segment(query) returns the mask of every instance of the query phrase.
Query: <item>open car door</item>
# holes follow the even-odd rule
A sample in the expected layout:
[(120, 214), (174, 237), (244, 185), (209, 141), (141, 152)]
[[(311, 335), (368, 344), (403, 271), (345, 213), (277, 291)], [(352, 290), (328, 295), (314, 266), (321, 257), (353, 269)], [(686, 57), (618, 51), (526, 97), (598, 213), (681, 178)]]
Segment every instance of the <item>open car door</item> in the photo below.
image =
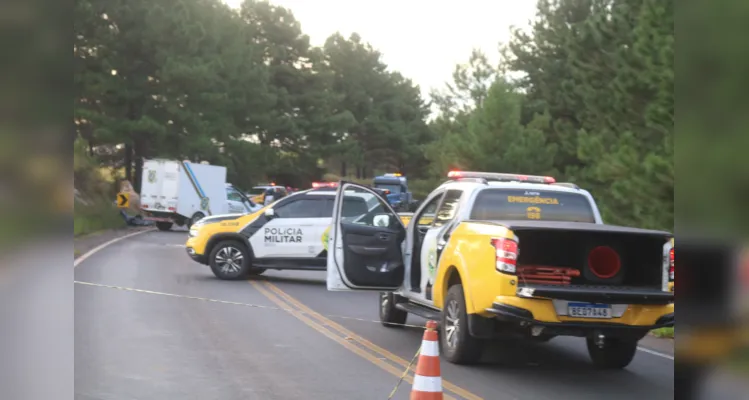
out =
[(406, 230), (397, 213), (374, 191), (364, 186), (342, 181), (339, 185), (335, 198), (333, 218), (328, 240), (327, 269), (327, 289), (333, 291), (372, 290), (377, 291), (393, 291), (402, 286), (404, 276), (403, 246)]

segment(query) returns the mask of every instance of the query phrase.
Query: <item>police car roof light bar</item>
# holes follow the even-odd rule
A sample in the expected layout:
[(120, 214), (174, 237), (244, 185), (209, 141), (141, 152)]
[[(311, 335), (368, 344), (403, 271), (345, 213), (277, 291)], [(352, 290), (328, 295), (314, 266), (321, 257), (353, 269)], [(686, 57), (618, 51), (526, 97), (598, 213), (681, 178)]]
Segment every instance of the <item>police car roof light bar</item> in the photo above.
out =
[(496, 173), (471, 171), (460, 171), (454, 170), (448, 172), (448, 178), (455, 179), (467, 178), (480, 179), (484, 179), (488, 181), (516, 181), (532, 183), (552, 184), (556, 182), (555, 178), (548, 176), (522, 175), (520, 174)]
[(313, 182), (312, 185), (313, 188), (334, 188), (338, 187), (338, 182)]
[(568, 182), (556, 182), (552, 184), (555, 185), (565, 187), (567, 187), (580, 190), (579, 189), (581, 188), (576, 184)]

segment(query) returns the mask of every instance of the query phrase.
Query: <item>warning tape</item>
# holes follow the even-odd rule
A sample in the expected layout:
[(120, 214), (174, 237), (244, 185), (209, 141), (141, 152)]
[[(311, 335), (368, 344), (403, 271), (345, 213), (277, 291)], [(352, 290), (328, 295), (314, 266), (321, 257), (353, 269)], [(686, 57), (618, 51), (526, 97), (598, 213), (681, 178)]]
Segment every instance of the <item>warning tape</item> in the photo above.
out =
[(420, 353), (421, 349), (421, 345), (417, 350), (416, 354), (414, 356), (410, 362), (407, 366), (404, 372), (399, 379), (396, 385), (390, 394), (387, 400), (391, 400), (397, 391), (397, 390), (404, 379), (408, 374), (409, 371), (411, 367), (418, 357)]
[[(169, 293), (119, 286), (80, 281), (73, 281), (77, 284), (105, 288), (115, 289), (125, 291), (164, 296), (168, 297), (188, 299), (216, 303), (271, 310), (291, 312), (298, 314), (309, 315), (313, 314), (297, 309), (290, 309), (278, 307), (231, 301), (214, 299), (196, 296), (184, 295)], [(318, 315), (329, 318), (335, 318), (362, 322), (377, 323), (382, 323), (377, 321), (353, 317), (318, 313)], [(420, 329), (424, 329), (424, 326), (394, 323), (388, 323), (388, 325), (399, 326)]]

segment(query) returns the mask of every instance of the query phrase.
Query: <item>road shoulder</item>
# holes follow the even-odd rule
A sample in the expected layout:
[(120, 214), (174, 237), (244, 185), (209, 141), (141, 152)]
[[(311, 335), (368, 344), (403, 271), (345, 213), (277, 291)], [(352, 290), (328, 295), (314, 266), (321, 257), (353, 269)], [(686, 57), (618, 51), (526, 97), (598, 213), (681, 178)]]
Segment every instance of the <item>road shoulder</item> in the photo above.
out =
[(104, 230), (88, 234), (74, 239), (74, 259), (78, 259), (78, 258), (99, 246), (113, 240), (141, 231), (145, 231), (152, 230), (152, 227), (144, 226), (130, 226), (121, 228)]
[(642, 347), (661, 353), (674, 357), (674, 339), (668, 338), (660, 338), (650, 335), (646, 335), (639, 343), (640, 347)]

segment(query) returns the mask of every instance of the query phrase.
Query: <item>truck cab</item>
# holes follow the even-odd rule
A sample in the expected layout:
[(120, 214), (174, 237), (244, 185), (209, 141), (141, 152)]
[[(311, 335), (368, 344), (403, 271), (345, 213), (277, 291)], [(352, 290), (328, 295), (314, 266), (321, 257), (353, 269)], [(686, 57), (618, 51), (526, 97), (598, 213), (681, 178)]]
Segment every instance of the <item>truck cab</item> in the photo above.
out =
[(385, 326), (401, 326), (409, 313), (439, 321), (444, 356), (453, 363), (474, 363), (479, 360), (485, 341), (509, 336), (518, 336), (537, 341), (545, 341), (557, 336), (585, 337), (593, 364), (603, 368), (625, 368), (634, 357), (638, 341), (652, 329), (674, 325), (673, 267), (673, 236), (667, 232), (606, 225), (591, 194), (573, 184), (559, 183), (552, 177), (478, 172), (450, 172), (448, 180), (433, 191), (404, 225), (402, 218), (384, 201), (374, 214), (359, 216), (356, 225), (339, 217), (348, 211), (344, 200), (352, 193), (377, 197), (369, 188), (342, 181), (336, 197), (327, 255), (327, 288), (331, 291), (380, 291), (380, 319)]
[(408, 188), (407, 182), (407, 178), (398, 173), (388, 173), (374, 178), (373, 183), (373, 187), (378, 189), (388, 191), (387, 195), (388, 203), (395, 209), (404, 211), (408, 209), (409, 205), (413, 202), (412, 195)]

